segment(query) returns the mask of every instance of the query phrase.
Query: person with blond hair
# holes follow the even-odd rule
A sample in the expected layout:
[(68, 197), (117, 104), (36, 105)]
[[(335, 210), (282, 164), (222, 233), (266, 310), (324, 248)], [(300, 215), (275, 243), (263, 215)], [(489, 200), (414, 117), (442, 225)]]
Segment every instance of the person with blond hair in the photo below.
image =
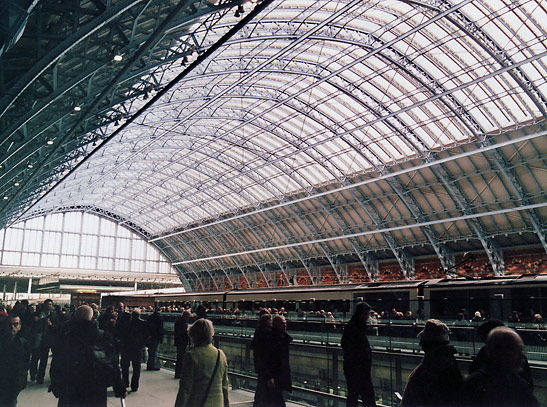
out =
[(201, 317), (190, 326), (188, 333), (192, 347), (186, 354), (183, 363), (182, 370), (183, 374), (180, 379), (178, 392), (175, 403), (175, 407), (229, 407), (228, 388), (229, 388), (227, 359), (223, 351), (213, 346), (212, 341), (214, 330), (212, 322)]

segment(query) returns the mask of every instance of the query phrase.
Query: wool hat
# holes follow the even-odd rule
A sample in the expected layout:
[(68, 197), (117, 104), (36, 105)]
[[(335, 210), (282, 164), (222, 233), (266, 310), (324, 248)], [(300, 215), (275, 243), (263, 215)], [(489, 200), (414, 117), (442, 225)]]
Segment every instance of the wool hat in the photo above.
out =
[(429, 319), (426, 323), (424, 328), (417, 336), (421, 341), (426, 342), (449, 342), (449, 335), (450, 331), (447, 325), (436, 319)]

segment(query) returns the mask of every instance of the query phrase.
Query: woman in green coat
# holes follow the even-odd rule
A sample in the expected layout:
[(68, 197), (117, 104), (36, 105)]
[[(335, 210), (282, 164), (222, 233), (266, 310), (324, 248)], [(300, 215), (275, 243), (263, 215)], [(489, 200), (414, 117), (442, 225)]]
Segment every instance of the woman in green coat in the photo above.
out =
[(229, 407), (228, 391), (229, 387), (226, 356), (222, 350), (216, 348), (211, 344), (214, 333), (212, 322), (206, 319), (200, 318), (190, 326), (188, 334), (193, 347), (185, 356), (183, 363), (180, 382), (175, 407)]

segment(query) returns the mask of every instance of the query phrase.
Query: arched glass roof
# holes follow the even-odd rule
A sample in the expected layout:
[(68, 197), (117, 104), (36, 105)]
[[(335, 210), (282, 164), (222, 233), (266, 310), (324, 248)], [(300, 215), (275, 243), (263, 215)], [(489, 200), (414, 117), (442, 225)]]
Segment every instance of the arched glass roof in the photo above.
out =
[[(497, 264), (496, 247), (535, 244), (545, 247), (545, 120), (547, 108), (547, 6), (542, 0), (499, 1), (389, 0), (370, 1), (286, 0), (254, 2), (228, 1), (171, 4), (160, 0), (148, 2), (115, 2), (98, 13), (81, 14), (75, 40), (53, 56), (32, 62), (30, 86), (19, 85), (28, 73), (15, 73), (11, 82), (4, 82), (12, 99), (0, 99), (5, 139), (2, 165), (18, 164), (0, 177), (4, 190), (3, 222), (74, 207), (97, 208), (113, 213), (147, 234), (179, 267), (181, 274), (218, 270), (223, 274), (252, 267), (259, 271), (272, 264), (282, 270), (286, 261), (305, 262), (322, 256), (332, 265), (335, 258), (353, 252), (366, 264), (364, 252), (390, 252), (404, 270), (415, 253), (406, 253), (405, 243), (426, 246), (425, 251), (441, 258), (456, 249), (448, 244), (470, 239)], [(125, 59), (115, 64), (97, 41), (103, 37), (118, 45)], [(492, 244), (492, 236), (524, 234), (523, 238)], [(30, 96), (38, 98), (30, 113), (24, 109)], [(4, 59), (13, 58), (18, 44), (4, 54)], [(42, 97), (40, 90), (49, 86), (54, 92)], [(28, 172), (35, 159), (41, 169)], [(81, 1), (82, 6), (93, 8), (96, 3)], [(16, 181), (25, 187), (24, 191), (12, 187)]]

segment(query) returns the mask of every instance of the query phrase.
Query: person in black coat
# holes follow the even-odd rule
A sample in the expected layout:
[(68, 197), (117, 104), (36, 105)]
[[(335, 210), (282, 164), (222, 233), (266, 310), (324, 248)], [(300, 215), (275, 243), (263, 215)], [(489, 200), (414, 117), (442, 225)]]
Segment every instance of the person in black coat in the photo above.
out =
[(98, 317), (99, 328), (107, 332), (113, 336), (115, 335), (116, 319), (116, 315), (114, 311), (114, 306), (108, 306), (104, 312)]
[(159, 311), (159, 308), (156, 308), (152, 315), (148, 317), (147, 321), (150, 338), (148, 345), (149, 353), (147, 364), (147, 370), (155, 371), (160, 370), (157, 355), (158, 348), (163, 339), (164, 331), (164, 324), (163, 319)]
[(174, 325), (174, 344), (177, 350), (177, 356), (175, 370), (175, 379), (180, 379), (183, 361), (184, 359), (189, 341), (188, 332), (188, 321), (192, 314), (186, 310), (177, 318)]
[(518, 407), (522, 406), (539, 407), (538, 401), (534, 396), (531, 386), (519, 374), (522, 369), (524, 344), (519, 335), (512, 329), (505, 327), (496, 327), (489, 333), (486, 342), (486, 364), (467, 377), (463, 390), (463, 405), (470, 407), (494, 406), (499, 407)]
[(0, 406), (16, 406), (18, 394), (26, 386), (27, 378), (27, 372), (29, 368), (30, 358), (28, 343), (23, 337), (20, 332), (21, 328), (21, 320), (19, 316), (15, 315), (10, 315), (0, 324)]
[(364, 406), (368, 407), (375, 406), (375, 395), (371, 377), (372, 359), (372, 354), (367, 335), (367, 323), (371, 309), (370, 305), (365, 302), (361, 302), (356, 305), (356, 309), (354, 314), (344, 328), (341, 344), (343, 349), (344, 360), (343, 365), (348, 391), (346, 402), (347, 407), (357, 407), (359, 395), (361, 398)]
[(266, 348), (267, 338), (271, 334), (272, 322), (272, 315), (266, 311), (261, 314), (250, 346), (253, 352), (253, 359), (255, 370), (258, 376), (256, 392), (255, 393), (253, 407), (261, 407), (264, 405), (265, 395), (267, 392), (267, 386), (266, 384), (267, 380), (262, 373), (267, 371), (263, 366), (267, 361), (267, 353), (270, 351)]
[(408, 378), (401, 403), (401, 407), (436, 407), (441, 406), (445, 407), (458, 405), (463, 384), (463, 379), (455, 358), (456, 350), (453, 346), (449, 345), (449, 330), (445, 323), (435, 319), (431, 319), (426, 322), (425, 328), (418, 334), (421, 346), (425, 353), (423, 360), (413, 371)]
[(123, 351), (125, 342), (126, 342), (129, 331), (129, 326), (131, 319), (131, 315), (128, 309), (124, 306), (123, 302), (118, 302), (116, 310), (117, 315), (115, 325), (113, 329), (116, 347), (120, 355)]
[[(96, 324), (93, 320), (93, 309), (86, 305), (82, 305), (74, 313), (70, 320), (63, 329), (59, 337), (59, 341), (53, 349), (53, 357), (50, 370), (51, 383), (50, 390), (59, 400), (58, 407), (80, 406), (107, 407), (107, 384), (102, 376), (104, 370), (99, 370), (93, 356), (92, 349), (94, 345), (103, 344), (108, 345), (114, 354), (113, 339), (108, 333), (98, 329)], [(126, 392), (123, 386), (118, 366), (114, 362), (113, 366), (113, 386), (117, 397), (125, 397)]]
[(274, 315), (272, 322), (272, 328), (268, 335), (264, 337), (264, 363), (260, 363), (258, 375), (261, 379), (261, 385), (265, 386), (261, 390), (263, 393), (262, 406), (267, 407), (285, 407), (286, 392), (292, 392), (292, 387), (291, 372), (289, 360), (289, 345), (293, 340), (286, 332), (286, 323), (285, 318), (281, 315)]
[[(148, 342), (150, 337), (147, 323), (140, 318), (141, 310), (137, 308), (133, 310), (131, 317), (125, 329), (126, 331), (123, 336), (121, 359), (121, 366), (123, 382), (126, 388), (130, 384), (132, 392), (137, 392), (138, 390), (140, 377), (142, 356), (144, 348)], [(129, 367), (131, 363), (133, 370), (131, 383), (129, 383)]]
[(36, 349), (32, 353), (30, 369), (31, 376), (31, 380), (36, 380), (36, 384), (43, 384), (50, 350), (55, 344), (60, 325), (58, 319), (58, 314), (54, 310), (54, 305), (52, 299), (46, 299), (42, 305), (41, 311), (36, 314), (36, 322), (39, 335), (40, 341)]
[[(482, 323), (477, 329), (477, 337), (485, 343), (489, 334), (494, 328), (505, 326), (502, 321), (495, 319), (491, 319)], [(487, 367), (488, 361), (486, 346), (483, 346), (477, 354), (470, 365), (469, 370), (470, 375), (478, 371), (483, 368)], [(524, 354), (522, 354), (522, 363), (518, 371), (519, 377), (529, 384), (532, 391), (534, 387), (532, 375), (528, 360)]]

